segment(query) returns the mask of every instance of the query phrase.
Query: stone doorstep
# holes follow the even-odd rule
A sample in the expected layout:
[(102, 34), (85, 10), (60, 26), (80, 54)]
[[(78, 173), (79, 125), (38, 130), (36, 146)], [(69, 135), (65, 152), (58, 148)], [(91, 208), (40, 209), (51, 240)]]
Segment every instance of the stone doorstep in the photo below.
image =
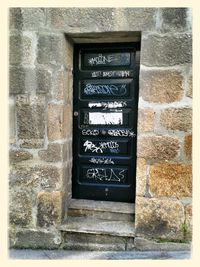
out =
[(88, 218), (72, 217), (68, 217), (66, 223), (60, 226), (60, 230), (64, 232), (73, 233), (84, 233), (88, 234), (105, 235), (113, 236), (130, 237), (134, 237), (135, 235), (135, 229), (134, 224), (133, 222), (125, 221), (115, 221), (101, 220)]
[(100, 219), (114, 221), (134, 221), (134, 210), (135, 208), (134, 204), (117, 202), (100, 201), (88, 200), (72, 199), (72, 200), (68, 209), (67, 216), (80, 217), (88, 217), (96, 219)]
[(120, 251), (135, 250), (134, 245), (134, 238), (124, 237), (115, 236), (103, 235), (88, 234), (78, 233), (63, 233), (62, 236), (63, 243), (62, 244), (62, 249), (71, 250), (92, 251)]
[(62, 246), (63, 249), (68, 249), (98, 251), (105, 251), (114, 250), (112, 251), (121, 250), (130, 250), (134, 249), (134, 242), (135, 230), (133, 222), (121, 221), (111, 221), (99, 219), (88, 217), (71, 217), (69, 216), (66, 223), (60, 226), (60, 228), (63, 241)]
[(135, 212), (135, 204), (133, 203), (114, 202), (108, 201), (97, 201), (93, 200), (77, 199), (71, 199), (70, 206), (69, 204), (69, 209), (81, 209), (97, 211), (110, 212), (129, 214), (134, 214)]
[(105, 220), (110, 221), (128, 221), (133, 222), (134, 220), (134, 214), (128, 214), (112, 212), (99, 211), (80, 209), (69, 209), (67, 213), (66, 219), (68, 216), (73, 217), (89, 217), (89, 218)]

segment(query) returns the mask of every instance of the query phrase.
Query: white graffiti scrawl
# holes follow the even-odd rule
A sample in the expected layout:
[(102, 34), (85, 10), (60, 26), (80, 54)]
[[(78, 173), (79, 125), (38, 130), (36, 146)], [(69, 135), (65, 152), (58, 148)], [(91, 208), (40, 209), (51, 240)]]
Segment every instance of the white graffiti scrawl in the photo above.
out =
[(115, 130), (108, 130), (108, 134), (111, 136), (120, 136), (127, 137), (125, 136), (135, 137), (136, 135), (133, 131), (129, 130), (117, 129)]
[(90, 152), (103, 153), (103, 150), (99, 147), (98, 147), (90, 141), (87, 140), (83, 145), (85, 148), (85, 152), (88, 150), (92, 151)]
[(128, 77), (130, 75), (130, 71), (107, 71), (103, 72), (103, 77), (112, 77), (116, 75), (116, 76), (121, 77)]
[(115, 61), (115, 58), (113, 54), (107, 55), (98, 54), (98, 56), (90, 58), (88, 60), (89, 65), (93, 66), (94, 65), (100, 65), (112, 62), (113, 61)]
[(87, 83), (85, 86), (84, 90), (84, 94), (89, 95), (106, 95), (110, 96), (111, 95), (120, 96), (125, 95), (127, 91), (126, 84), (95, 84)]
[(118, 143), (114, 141), (102, 142), (99, 143), (99, 146), (96, 146), (92, 141), (86, 140), (88, 141), (85, 141), (83, 145), (85, 148), (85, 152), (89, 150), (89, 151), (97, 153), (103, 153), (105, 149), (110, 149), (111, 152), (113, 152), (113, 149), (117, 149), (119, 148), (119, 144)]
[(125, 176), (125, 170), (110, 169), (96, 168), (89, 168), (91, 169), (87, 169), (86, 176), (86, 178), (95, 180), (100, 181), (105, 181), (120, 182), (124, 182)]
[(96, 71), (92, 72), (92, 77), (130, 77), (131, 73), (132, 72), (128, 71), (124, 70), (125, 71)]
[(113, 160), (110, 158), (93, 158), (95, 157), (91, 158), (89, 161), (92, 163), (97, 164), (106, 164), (104, 165), (109, 164), (114, 164)]
[(100, 148), (103, 149), (109, 148), (110, 149), (118, 148), (119, 146), (119, 144), (115, 141), (109, 141), (105, 142), (100, 142), (99, 145), (100, 143)]
[(93, 129), (83, 129), (82, 131), (82, 135), (90, 135), (95, 136), (99, 135), (99, 130)]
[(102, 107), (103, 109), (112, 108), (119, 108), (127, 106), (127, 103), (124, 101), (115, 101), (113, 102), (94, 102), (88, 103), (88, 106), (91, 108), (97, 108)]

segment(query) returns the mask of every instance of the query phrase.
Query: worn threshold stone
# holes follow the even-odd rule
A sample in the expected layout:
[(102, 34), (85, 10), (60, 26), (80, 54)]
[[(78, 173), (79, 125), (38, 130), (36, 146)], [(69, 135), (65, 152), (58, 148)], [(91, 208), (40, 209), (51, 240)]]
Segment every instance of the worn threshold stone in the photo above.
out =
[(70, 209), (84, 209), (98, 211), (106, 211), (120, 213), (134, 213), (135, 209), (135, 205), (133, 204), (119, 202), (116, 206), (116, 202), (106, 201), (85, 200), (83, 199), (72, 199), (69, 206)]
[(83, 209), (68, 209), (66, 216), (77, 217), (88, 217), (94, 219), (99, 219), (109, 221), (128, 221), (133, 222), (134, 220), (135, 214), (131, 213), (122, 213), (103, 211), (95, 211)]
[(80, 233), (101, 234), (106, 234), (114, 236), (120, 236), (135, 237), (135, 233), (134, 222), (116, 221), (96, 220), (88, 218), (86, 218), (68, 217), (66, 224), (61, 225), (60, 228), (61, 231), (73, 232)]
[(83, 251), (87, 250), (92, 251), (114, 251), (119, 250), (123, 251), (126, 250), (126, 243), (128, 248), (128, 246), (127, 242), (129, 239), (133, 240), (133, 238), (130, 238), (118, 236), (110, 236), (102, 234), (78, 233), (72, 233), (64, 232), (62, 233), (63, 239), (63, 243), (61, 247), (64, 249), (71, 250), (79, 250)]

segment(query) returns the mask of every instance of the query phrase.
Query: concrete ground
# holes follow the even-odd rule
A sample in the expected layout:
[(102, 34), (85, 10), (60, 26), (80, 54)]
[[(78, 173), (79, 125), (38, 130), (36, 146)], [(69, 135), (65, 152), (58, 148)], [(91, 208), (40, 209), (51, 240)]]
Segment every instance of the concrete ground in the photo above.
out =
[(101, 260), (99, 259), (106, 260), (132, 260), (136, 259), (159, 260), (175, 259), (180, 260), (191, 259), (191, 251), (105, 251), (101, 252), (95, 251), (81, 251), (59, 250), (42, 250), (20, 249), (21, 250), (13, 249), (9, 250), (9, 257), (14, 260), (17, 259), (25, 259), (36, 260), (40, 259), (49, 260), (56, 260), (56, 259), (60, 260), (64, 259), (75, 260)]

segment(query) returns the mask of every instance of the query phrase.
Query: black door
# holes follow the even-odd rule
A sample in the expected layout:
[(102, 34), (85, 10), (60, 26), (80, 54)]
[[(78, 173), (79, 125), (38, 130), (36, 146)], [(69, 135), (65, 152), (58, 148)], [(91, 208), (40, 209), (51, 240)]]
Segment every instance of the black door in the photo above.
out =
[(138, 86), (139, 63), (136, 59), (136, 51), (139, 51), (140, 47), (139, 43), (125, 43), (123, 44), (79, 44), (74, 46), (74, 96), (73, 103), (74, 107), (73, 132), (73, 173), (72, 196), (74, 198), (128, 202), (135, 202), (136, 147), (137, 121)]

